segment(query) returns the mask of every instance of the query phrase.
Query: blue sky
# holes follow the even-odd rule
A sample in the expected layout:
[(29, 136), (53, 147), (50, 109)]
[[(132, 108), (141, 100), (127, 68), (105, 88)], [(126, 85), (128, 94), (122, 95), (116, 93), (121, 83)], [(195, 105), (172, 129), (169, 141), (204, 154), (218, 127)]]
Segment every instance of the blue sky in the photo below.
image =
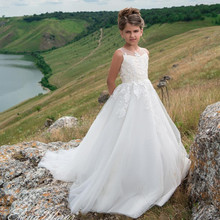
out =
[(141, 9), (159, 8), (177, 6), (184, 6), (200, 4), (206, 4), (208, 5), (213, 4), (220, 3), (220, 0), (160, 0), (102, 0), (0, 0), (0, 16), (17, 16), (37, 14), (48, 12), (61, 11), (65, 12), (86, 11), (103, 11), (101, 10), (110, 11), (118, 11), (126, 7), (133, 7)]

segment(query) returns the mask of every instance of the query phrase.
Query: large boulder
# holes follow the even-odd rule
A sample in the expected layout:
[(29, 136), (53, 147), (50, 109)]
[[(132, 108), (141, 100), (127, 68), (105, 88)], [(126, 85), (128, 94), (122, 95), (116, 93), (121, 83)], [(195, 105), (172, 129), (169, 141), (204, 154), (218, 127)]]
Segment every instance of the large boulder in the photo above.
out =
[(220, 150), (220, 102), (217, 103), (207, 106), (204, 112), (201, 114), (198, 127), (198, 131), (196, 136), (194, 142), (190, 148), (189, 156), (192, 162), (189, 172), (188, 180), (187, 184), (188, 192), (192, 209), (192, 220), (209, 220), (220, 219), (220, 215), (219, 211), (220, 205), (220, 199), (219, 195), (220, 189), (220, 180), (219, 182), (220, 174)]
[(65, 116), (60, 118), (56, 121), (48, 128), (47, 132), (51, 133), (55, 133), (60, 131), (61, 129), (66, 128), (72, 128), (76, 126), (77, 124), (77, 118), (75, 117), (69, 116)]

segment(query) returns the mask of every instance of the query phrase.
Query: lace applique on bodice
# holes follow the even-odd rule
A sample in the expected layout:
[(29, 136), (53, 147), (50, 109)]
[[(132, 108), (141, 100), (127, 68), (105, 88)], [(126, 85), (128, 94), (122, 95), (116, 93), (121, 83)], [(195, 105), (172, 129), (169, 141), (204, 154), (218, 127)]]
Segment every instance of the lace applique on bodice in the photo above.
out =
[(134, 53), (127, 51), (123, 48), (119, 48), (123, 53), (123, 61), (121, 65), (120, 74), (119, 72), (122, 83), (117, 86), (111, 96), (111, 98), (116, 100), (116, 113), (118, 116), (120, 118), (125, 116), (128, 109), (129, 104), (133, 96), (136, 100), (140, 100), (143, 104), (145, 109), (152, 111), (151, 96), (153, 95), (157, 95), (151, 82), (148, 77), (148, 58), (149, 60), (148, 54), (145, 49), (141, 49), (139, 53)]
[(120, 73), (120, 77), (122, 81), (122, 83), (133, 82), (137, 82), (141, 81), (149, 79), (148, 78), (148, 60), (149, 58), (147, 52), (142, 48), (141, 48), (139, 53), (135, 52), (135, 53), (125, 49), (123, 47), (118, 50), (121, 50), (123, 54), (123, 61), (121, 65)]

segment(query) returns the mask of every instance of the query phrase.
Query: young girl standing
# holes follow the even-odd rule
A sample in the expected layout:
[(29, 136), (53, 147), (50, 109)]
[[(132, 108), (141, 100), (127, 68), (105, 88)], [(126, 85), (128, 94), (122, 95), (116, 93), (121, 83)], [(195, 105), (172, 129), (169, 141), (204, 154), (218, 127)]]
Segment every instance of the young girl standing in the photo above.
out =
[[(120, 11), (118, 17), (118, 23), (121, 36), (125, 41), (124, 46), (115, 51), (107, 79), (107, 83), (110, 96), (95, 119), (79, 146), (70, 150), (60, 150), (56, 152), (48, 151), (37, 166), (45, 167), (51, 171), (55, 179), (74, 182), (69, 190), (68, 202), (72, 213), (86, 213), (90, 212), (113, 213), (123, 214), (133, 218), (137, 218), (142, 214), (155, 205), (161, 206), (169, 199), (188, 172), (191, 162), (185, 149), (181, 141), (180, 133), (168, 114), (152, 84), (148, 77), (148, 67), (149, 53), (147, 49), (139, 47), (138, 43), (143, 32), (144, 22), (138, 9), (132, 8), (127, 8)], [(116, 87), (115, 80), (119, 73), (122, 83)]]

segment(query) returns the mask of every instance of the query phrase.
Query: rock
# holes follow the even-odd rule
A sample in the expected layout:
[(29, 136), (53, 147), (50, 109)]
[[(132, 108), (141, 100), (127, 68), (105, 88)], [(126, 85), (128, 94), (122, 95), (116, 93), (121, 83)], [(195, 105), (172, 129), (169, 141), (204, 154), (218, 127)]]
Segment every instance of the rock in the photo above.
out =
[(49, 41), (54, 41), (56, 37), (55, 35), (48, 33), (44, 33), (43, 35), (43, 39), (44, 38)]
[(201, 115), (199, 120), (198, 131), (196, 136), (194, 142), (190, 148), (189, 156), (192, 161), (191, 167), (190, 167), (188, 180), (187, 185), (187, 192), (189, 196), (192, 209), (192, 214), (193, 220), (200, 220), (219, 219), (220, 215), (219, 211), (220, 205), (219, 195), (220, 189), (220, 180), (219, 182), (220, 174), (220, 150), (220, 102), (207, 106), (205, 110)]
[[(39, 162), (47, 150), (55, 151), (61, 149), (67, 150), (77, 147), (81, 141), (79, 138), (68, 142), (52, 142), (47, 144), (37, 141), (25, 142), (13, 145), (5, 145), (0, 147), (0, 161), (1, 165), (0, 170), (0, 219), (17, 219), (48, 219), (59, 220), (70, 219), (74, 220), (85, 219), (90, 219), (117, 220), (121, 219), (117, 214), (113, 215), (113, 214), (90, 212), (86, 214), (78, 213), (80, 214), (72, 214), (68, 204), (68, 192), (73, 182), (66, 182), (54, 179), (50, 171), (43, 167), (38, 167)], [(21, 156), (14, 156), (16, 155), (23, 155)]]
[(54, 121), (51, 119), (47, 118), (44, 124), (45, 127), (50, 127), (53, 123)]
[(49, 170), (45, 168), (37, 166), (42, 157), (47, 150), (55, 151), (59, 149), (64, 149), (66, 150), (74, 148), (78, 146), (81, 140), (77, 139), (69, 142), (52, 142), (47, 144), (35, 141), (20, 143), (22, 144), (8, 145), (0, 146), (0, 161), (1, 165), (0, 170), (0, 219), (42, 219), (40, 218), (49, 219), (65, 219), (71, 216), (74, 220), (74, 216), (68, 207), (68, 190), (72, 183), (55, 180)]
[(106, 90), (104, 90), (100, 95), (98, 99), (99, 104), (100, 103), (104, 103), (108, 100), (109, 96), (110, 96), (108, 91)]
[(52, 133), (59, 132), (60, 129), (67, 128), (71, 128), (76, 126), (77, 124), (77, 118), (70, 116), (65, 116), (60, 118), (56, 121), (48, 128), (47, 132)]
[(207, 204), (203, 202), (200, 202), (198, 205), (198, 206), (193, 207), (192, 212), (192, 219), (201, 220), (215, 220), (219, 219), (220, 215), (219, 216), (219, 211), (215, 206), (211, 204)]
[(180, 65), (178, 64), (174, 64), (173, 63), (172, 68), (175, 68)]

